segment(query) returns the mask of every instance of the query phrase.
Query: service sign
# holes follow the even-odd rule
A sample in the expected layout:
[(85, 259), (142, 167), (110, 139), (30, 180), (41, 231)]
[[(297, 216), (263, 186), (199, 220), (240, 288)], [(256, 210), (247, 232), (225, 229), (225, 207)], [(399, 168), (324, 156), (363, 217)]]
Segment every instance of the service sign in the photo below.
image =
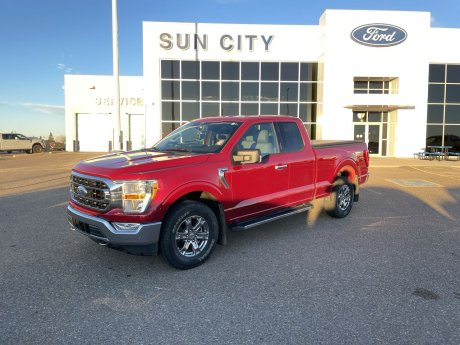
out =
[(407, 37), (407, 32), (403, 29), (397, 26), (389, 24), (377, 23), (372, 24), (368, 24), (360, 26), (354, 29), (351, 33), (351, 38), (356, 42), (363, 45), (375, 47), (383, 47), (394, 46), (399, 44), (405, 41)]

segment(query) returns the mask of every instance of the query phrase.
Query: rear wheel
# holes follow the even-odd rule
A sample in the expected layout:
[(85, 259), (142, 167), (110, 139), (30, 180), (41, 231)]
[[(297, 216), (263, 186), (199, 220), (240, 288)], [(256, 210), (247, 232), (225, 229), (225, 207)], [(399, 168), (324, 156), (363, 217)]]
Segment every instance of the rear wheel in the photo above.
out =
[(335, 218), (343, 218), (347, 216), (350, 212), (352, 208), (354, 199), (354, 187), (348, 180), (344, 178), (338, 179), (328, 202), (326, 206), (326, 212), (331, 216)]
[(206, 261), (215, 247), (218, 236), (218, 224), (217, 219), (213, 211), (206, 205), (200, 202), (194, 201), (185, 201), (173, 207), (168, 215), (164, 223), (160, 240), (160, 250), (162, 255), (168, 263), (177, 268), (182, 269), (189, 269), (200, 265)]

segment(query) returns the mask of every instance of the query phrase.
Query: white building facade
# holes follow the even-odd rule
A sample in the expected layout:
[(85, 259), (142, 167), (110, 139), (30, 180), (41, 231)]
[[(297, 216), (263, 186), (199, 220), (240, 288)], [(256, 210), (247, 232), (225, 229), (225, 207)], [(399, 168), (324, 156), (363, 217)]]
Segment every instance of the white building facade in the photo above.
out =
[[(131, 80), (121, 80), (121, 89), (131, 91), (125, 98), (142, 99), (141, 105), (137, 103), (120, 112), (126, 116), (121, 125), (125, 147), (134, 149), (152, 145), (162, 137), (182, 124), (197, 118), (231, 115), (288, 115), (301, 117), (312, 139), (335, 140), (358, 140), (367, 142), (372, 155), (407, 157), (430, 144), (453, 146), (452, 150), (460, 151), (460, 49), (452, 48), (460, 39), (460, 29), (445, 29), (431, 28), (430, 13), (424, 12), (325, 10), (318, 25), (256, 25), (143, 22), (144, 75)], [(82, 135), (91, 127), (92, 117), (79, 114), (113, 114), (112, 110), (99, 105), (94, 99), (95, 89), (84, 89), (92, 82), (106, 77), (88, 76), (86, 81), (77, 81), (82, 76), (66, 76), (66, 132), (68, 149), (95, 151), (95, 147), (82, 145)], [(114, 116), (107, 115), (106, 122), (94, 116), (98, 127), (108, 126), (109, 130), (97, 148), (110, 147), (107, 139), (116, 140), (113, 128)], [(90, 106), (82, 112), (78, 99), (67, 98), (69, 88), (78, 95), (80, 89), (87, 95)], [(129, 127), (130, 114), (138, 114), (142, 119)], [(107, 96), (113, 88), (107, 83), (104, 91)]]

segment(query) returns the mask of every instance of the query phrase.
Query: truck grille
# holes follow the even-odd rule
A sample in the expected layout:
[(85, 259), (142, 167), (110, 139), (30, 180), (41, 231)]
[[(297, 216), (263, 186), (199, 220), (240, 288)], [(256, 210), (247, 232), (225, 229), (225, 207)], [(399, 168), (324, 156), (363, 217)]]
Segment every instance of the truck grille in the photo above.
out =
[(70, 188), (71, 199), (78, 204), (95, 210), (104, 211), (108, 209), (111, 201), (111, 193), (109, 185), (105, 181), (80, 175), (81, 174), (72, 173), (71, 177)]

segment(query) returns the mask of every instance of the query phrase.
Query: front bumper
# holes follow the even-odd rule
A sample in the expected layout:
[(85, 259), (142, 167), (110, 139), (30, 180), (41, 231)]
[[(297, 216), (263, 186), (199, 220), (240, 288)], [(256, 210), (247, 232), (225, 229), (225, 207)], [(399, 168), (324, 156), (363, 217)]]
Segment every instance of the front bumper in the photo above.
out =
[(76, 230), (85, 235), (102, 244), (105, 244), (117, 246), (141, 246), (154, 244), (158, 244), (162, 222), (140, 224), (138, 228), (134, 230), (118, 230), (109, 222), (101, 218), (89, 215), (76, 210), (69, 205), (67, 208), (69, 222), (72, 230)]

